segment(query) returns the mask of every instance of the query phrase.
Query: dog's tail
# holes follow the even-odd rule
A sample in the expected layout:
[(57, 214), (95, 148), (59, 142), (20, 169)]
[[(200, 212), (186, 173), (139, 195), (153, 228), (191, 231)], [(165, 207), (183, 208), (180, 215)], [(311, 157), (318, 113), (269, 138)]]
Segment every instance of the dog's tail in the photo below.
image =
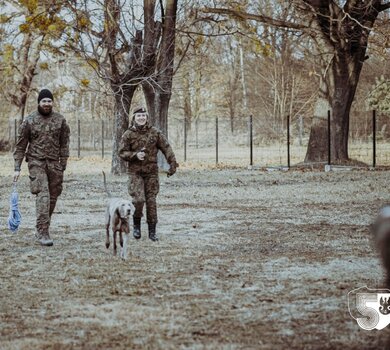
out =
[(105, 172), (103, 171), (102, 170), (104, 181), (104, 187), (106, 192), (109, 197), (113, 197), (112, 196), (110, 192), (107, 187), (106, 178)]

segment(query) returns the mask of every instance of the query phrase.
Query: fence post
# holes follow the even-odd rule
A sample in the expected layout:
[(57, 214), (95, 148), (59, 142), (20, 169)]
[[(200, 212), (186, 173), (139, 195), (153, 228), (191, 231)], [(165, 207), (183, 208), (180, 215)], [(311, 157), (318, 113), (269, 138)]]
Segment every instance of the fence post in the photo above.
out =
[(95, 129), (95, 119), (93, 115), (92, 116), (92, 128), (91, 139), (93, 150), (95, 151), (97, 150), (96, 146), (95, 137), (96, 134)]
[(301, 114), (299, 117), (299, 146), (302, 146), (303, 144), (303, 118)]
[(373, 110), (372, 116), (373, 134), (373, 166), (375, 169), (376, 165), (376, 110)]
[(290, 115), (287, 115), (287, 161), (288, 169), (290, 169)]
[(102, 154), (102, 159), (104, 159), (104, 121), (102, 118), (101, 129), (101, 138)]
[(216, 117), (216, 130), (215, 128), (216, 132), (216, 164), (218, 164), (218, 141), (219, 143), (218, 136), (218, 117)]
[(78, 158), (80, 158), (80, 154), (81, 142), (81, 137), (80, 132), (81, 134), (80, 125), (80, 119), (77, 120), (78, 130)]
[(331, 165), (331, 112), (332, 111), (328, 110), (328, 165)]
[(14, 148), (16, 148), (17, 140), (17, 120), (15, 117), (14, 122)]
[(187, 159), (187, 122), (185, 117), (184, 119), (184, 159), (185, 163)]
[(250, 166), (253, 166), (253, 117), (254, 116), (250, 115), (249, 124), (250, 143)]
[(197, 118), (195, 123), (196, 133), (196, 149), (198, 149), (198, 133), (199, 123), (199, 119)]

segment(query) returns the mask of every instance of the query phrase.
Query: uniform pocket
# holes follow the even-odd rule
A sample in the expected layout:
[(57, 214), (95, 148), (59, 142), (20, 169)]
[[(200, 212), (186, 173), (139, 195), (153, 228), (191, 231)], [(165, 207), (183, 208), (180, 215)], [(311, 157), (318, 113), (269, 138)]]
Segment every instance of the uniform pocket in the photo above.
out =
[(151, 176), (147, 181), (145, 187), (147, 188), (145, 189), (148, 194), (148, 195), (157, 196), (157, 195), (159, 192), (160, 187), (159, 184), (159, 180), (158, 176)]
[(157, 138), (155, 137), (151, 137), (148, 142), (149, 145), (155, 145), (157, 142)]
[(30, 190), (32, 194), (37, 194), (41, 192), (41, 184), (39, 178), (36, 176), (29, 176), (30, 180)]
[(138, 175), (134, 174), (131, 174), (129, 178), (129, 188), (128, 186), (130, 196), (132, 197), (134, 201), (143, 201), (145, 200), (144, 189), (144, 181), (142, 177)]
[(134, 174), (129, 176), (128, 191), (130, 196), (133, 197), (136, 195), (137, 189), (137, 180)]

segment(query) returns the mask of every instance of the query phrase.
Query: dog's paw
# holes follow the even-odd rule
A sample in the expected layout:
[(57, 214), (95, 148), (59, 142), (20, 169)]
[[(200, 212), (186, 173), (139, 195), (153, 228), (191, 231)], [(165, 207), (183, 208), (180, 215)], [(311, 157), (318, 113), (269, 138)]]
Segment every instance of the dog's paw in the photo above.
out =
[(110, 247), (110, 243), (108, 242), (106, 242), (105, 245), (107, 249)]
[(123, 249), (121, 249), (120, 256), (122, 260), (126, 260), (127, 258), (125, 252), (125, 250)]

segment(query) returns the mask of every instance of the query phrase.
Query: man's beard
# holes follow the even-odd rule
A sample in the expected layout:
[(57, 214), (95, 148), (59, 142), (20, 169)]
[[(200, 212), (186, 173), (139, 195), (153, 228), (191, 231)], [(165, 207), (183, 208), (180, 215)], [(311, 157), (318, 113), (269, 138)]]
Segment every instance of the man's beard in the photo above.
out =
[(52, 107), (49, 107), (47, 111), (40, 106), (38, 104), (38, 110), (41, 115), (46, 116), (50, 115), (52, 111)]

